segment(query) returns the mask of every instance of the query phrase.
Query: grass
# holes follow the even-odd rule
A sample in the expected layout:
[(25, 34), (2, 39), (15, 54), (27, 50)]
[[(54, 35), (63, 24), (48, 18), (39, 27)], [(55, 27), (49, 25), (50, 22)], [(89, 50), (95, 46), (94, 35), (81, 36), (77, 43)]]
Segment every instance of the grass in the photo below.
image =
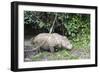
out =
[(56, 52), (52, 53), (45, 51), (38, 54), (32, 57), (32, 60), (35, 61), (39, 61), (44, 60), (42, 61), (47, 60), (61, 60), (74, 59), (78, 59), (78, 57), (76, 57), (70, 54), (70, 51), (64, 50), (63, 50)]

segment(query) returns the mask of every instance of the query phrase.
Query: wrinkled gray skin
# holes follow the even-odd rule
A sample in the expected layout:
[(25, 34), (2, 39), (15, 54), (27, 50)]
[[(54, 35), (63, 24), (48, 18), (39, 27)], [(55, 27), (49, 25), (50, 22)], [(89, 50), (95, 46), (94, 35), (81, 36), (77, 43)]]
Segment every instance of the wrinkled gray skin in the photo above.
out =
[(53, 34), (47, 33), (42, 33), (38, 35), (33, 39), (32, 40), (32, 44), (35, 45), (35, 49), (39, 49), (37, 50), (41, 49), (39, 48), (50, 49), (51, 52), (54, 52), (54, 47), (58, 47), (61, 48), (62, 47), (68, 49), (72, 49), (72, 45), (68, 39), (64, 36), (61, 35), (57, 33), (51, 33)]

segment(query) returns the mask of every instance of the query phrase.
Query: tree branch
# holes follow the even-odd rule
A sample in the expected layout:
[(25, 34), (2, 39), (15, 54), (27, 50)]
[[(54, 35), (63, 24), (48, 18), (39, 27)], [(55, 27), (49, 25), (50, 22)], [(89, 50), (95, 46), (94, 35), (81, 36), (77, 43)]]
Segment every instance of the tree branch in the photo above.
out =
[(49, 33), (52, 33), (53, 28), (56, 20), (57, 18), (57, 12), (55, 15), (55, 20), (54, 18), (53, 24), (50, 29)]

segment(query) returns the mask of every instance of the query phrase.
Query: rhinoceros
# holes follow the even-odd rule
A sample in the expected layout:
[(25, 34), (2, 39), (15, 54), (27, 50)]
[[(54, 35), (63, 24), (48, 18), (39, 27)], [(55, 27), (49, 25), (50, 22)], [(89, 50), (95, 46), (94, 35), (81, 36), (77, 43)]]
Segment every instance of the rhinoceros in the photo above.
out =
[(31, 39), (33, 45), (35, 45), (35, 49), (39, 49), (37, 50), (41, 49), (39, 48), (48, 49), (52, 52), (54, 52), (54, 48), (55, 49), (54, 47), (57, 47), (61, 48), (62, 47), (68, 49), (72, 49), (72, 45), (69, 40), (68, 40), (66, 36), (63, 36), (57, 33), (41, 33), (39, 34), (35, 37)]

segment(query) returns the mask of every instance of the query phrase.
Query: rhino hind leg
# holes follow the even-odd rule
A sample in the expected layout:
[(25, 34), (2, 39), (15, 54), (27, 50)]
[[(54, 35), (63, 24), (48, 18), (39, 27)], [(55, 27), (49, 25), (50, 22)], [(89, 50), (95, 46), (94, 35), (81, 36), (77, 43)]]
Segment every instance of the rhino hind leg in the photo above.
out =
[(39, 54), (41, 52), (40, 48), (38, 48), (37, 51)]

